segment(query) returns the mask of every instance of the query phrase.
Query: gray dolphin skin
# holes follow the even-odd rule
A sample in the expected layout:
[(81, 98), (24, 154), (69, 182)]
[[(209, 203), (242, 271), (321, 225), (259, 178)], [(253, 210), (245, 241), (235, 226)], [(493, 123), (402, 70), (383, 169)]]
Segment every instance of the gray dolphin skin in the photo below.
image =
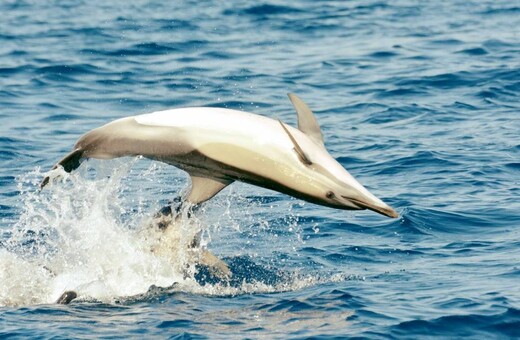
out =
[[(297, 95), (288, 94), (298, 114), (298, 128), (294, 128), (280, 121), (251, 113), (223, 108), (199, 107), (173, 109), (119, 119), (86, 133), (76, 143), (72, 151), (57, 163), (53, 169), (61, 166), (68, 173), (79, 167), (82, 160), (90, 158), (107, 159), (128, 156), (141, 156), (172, 165), (184, 170), (190, 175), (192, 187), (184, 202), (196, 205), (208, 200), (234, 181), (240, 181), (286, 194), (313, 203), (338, 209), (351, 210), (368, 209), (392, 218), (398, 217), (397, 212), (372, 194), (350, 175), (325, 149), (322, 132), (311, 110)], [(42, 188), (50, 182), (47, 175), (41, 183)]]

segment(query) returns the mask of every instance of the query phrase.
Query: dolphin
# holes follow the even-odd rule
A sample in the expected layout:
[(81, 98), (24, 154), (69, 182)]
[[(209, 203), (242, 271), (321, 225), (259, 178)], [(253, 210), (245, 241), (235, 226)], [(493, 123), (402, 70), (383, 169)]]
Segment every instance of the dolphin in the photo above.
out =
[[(206, 107), (179, 108), (122, 118), (90, 131), (79, 138), (72, 150), (52, 168), (62, 167), (68, 173), (79, 167), (82, 160), (90, 158), (109, 159), (126, 156), (141, 156), (175, 166), (187, 172), (191, 178), (191, 189), (182, 203), (196, 206), (210, 199), (234, 181), (240, 181), (286, 194), (316, 204), (338, 209), (351, 210), (367, 209), (392, 218), (398, 217), (398, 213), (366, 189), (328, 153), (325, 147), (322, 133), (314, 115), (308, 106), (296, 94), (287, 94), (298, 114), (298, 129), (281, 121), (252, 113), (224, 108)], [(46, 175), (41, 184), (42, 189), (49, 182), (50, 178)]]
[[(160, 225), (157, 225), (157, 221), (152, 222), (151, 228), (145, 228), (140, 231), (139, 236), (148, 240), (151, 245), (149, 251), (157, 257), (167, 261), (173, 266), (182, 272), (185, 278), (191, 275), (186, 271), (188, 262), (194, 264), (198, 270), (204, 269), (212, 278), (218, 280), (223, 283), (229, 283), (233, 275), (227, 263), (222, 260), (201, 244), (201, 236), (199, 231), (185, 237), (187, 231), (179, 224), (192, 223), (191, 219), (187, 221), (177, 218), (171, 213), (160, 211), (161, 217)], [(74, 290), (65, 290), (54, 303), (67, 305), (79, 297), (81, 293)], [(47, 265), (42, 267), (53, 276), (57, 276), (57, 272), (51, 269)], [(153, 285), (149, 289), (148, 293), (155, 288), (161, 288)], [(146, 296), (146, 294), (138, 294), (135, 298)], [(180, 262), (178, 258), (185, 258), (186, 262)], [(156, 215), (153, 219), (157, 219)]]

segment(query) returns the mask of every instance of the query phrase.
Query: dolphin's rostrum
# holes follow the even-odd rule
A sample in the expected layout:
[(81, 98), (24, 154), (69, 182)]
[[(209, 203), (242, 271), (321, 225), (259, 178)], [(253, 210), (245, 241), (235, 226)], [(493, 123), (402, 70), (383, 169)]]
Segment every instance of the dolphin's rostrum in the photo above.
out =
[[(192, 186), (186, 200), (190, 204), (197, 205), (211, 198), (234, 181), (240, 181), (281, 192), (314, 203), (338, 209), (353, 210), (369, 209), (392, 218), (398, 217), (397, 212), (372, 194), (358, 182), (326, 151), (321, 130), (311, 110), (300, 98), (293, 94), (288, 94), (298, 114), (298, 130), (279, 121), (251, 113), (221, 108), (201, 107), (173, 109), (119, 119), (88, 132), (79, 139), (70, 153), (57, 163), (54, 167), (62, 166), (68, 173), (78, 167), (83, 159), (91, 158), (108, 159), (126, 156), (141, 156), (169, 164), (185, 170), (191, 176)], [(45, 177), (40, 186), (45, 186), (49, 181), (49, 177)]]

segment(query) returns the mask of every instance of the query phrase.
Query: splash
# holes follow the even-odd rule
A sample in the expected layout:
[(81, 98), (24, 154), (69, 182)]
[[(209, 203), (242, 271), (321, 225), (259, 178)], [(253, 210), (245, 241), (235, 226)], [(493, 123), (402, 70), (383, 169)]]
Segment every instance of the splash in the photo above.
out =
[(19, 221), (14, 225), (10, 239), (5, 243), (7, 249), (0, 253), (0, 262), (3, 286), (0, 295), (0, 305), (20, 305), (40, 303), (53, 303), (65, 290), (75, 290), (79, 295), (107, 302), (115, 296), (135, 295), (146, 291), (151, 285), (168, 286), (182, 278), (174, 266), (165, 259), (150, 253), (151, 238), (142, 238), (137, 229), (127, 227), (140, 222), (142, 214), (136, 213), (134, 219), (125, 226), (117, 217), (126, 212), (121, 203), (121, 179), (130, 170), (130, 164), (117, 167), (107, 176), (103, 173), (91, 180), (93, 170), (86, 167), (77, 174), (71, 175), (56, 169), (53, 174), (60, 177), (59, 183), (40, 193), (35, 188), (42, 175), (36, 171), (19, 180), (19, 187), (23, 201), (23, 210)]
[[(54, 303), (62, 293), (68, 290), (76, 291), (80, 299), (111, 303), (155, 294), (162, 289), (209, 295), (236, 295), (246, 293), (288, 291), (323, 282), (323, 278), (313, 275), (305, 276), (293, 271), (283, 273), (278, 268), (278, 263), (257, 264), (264, 253), (268, 257), (289, 247), (297, 257), (297, 245), (302, 243), (297, 214), (290, 212), (294, 202), (289, 202), (289, 215), (285, 203), (269, 204), (268, 210), (280, 209), (281, 219), (266, 221), (265, 214), (259, 217), (259, 205), (266, 203), (229, 191), (208, 208), (198, 212), (196, 217), (180, 219), (177, 223), (174, 236), (165, 237), (163, 233), (150, 227), (152, 215), (159, 209), (156, 197), (169, 196), (174, 192), (182, 192), (183, 181), (168, 181), (167, 190), (163, 192), (162, 167), (154, 162), (147, 169), (135, 169), (135, 161), (96, 162), (81, 167), (71, 175), (59, 169), (51, 172), (53, 184), (41, 192), (36, 189), (43, 175), (38, 169), (18, 179), (22, 211), (0, 251), (0, 305), (10, 306)], [(198, 264), (201, 253), (188, 248), (195, 235), (200, 235), (200, 249), (205, 250), (213, 243), (233, 271), (233, 278), (222, 279)]]

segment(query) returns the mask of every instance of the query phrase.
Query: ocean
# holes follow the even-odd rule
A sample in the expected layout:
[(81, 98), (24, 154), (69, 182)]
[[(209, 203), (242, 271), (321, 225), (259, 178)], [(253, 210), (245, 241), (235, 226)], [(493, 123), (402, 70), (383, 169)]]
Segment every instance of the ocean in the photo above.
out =
[[(109, 2), (97, 0), (5, 1), (0, 2), (0, 262), (0, 337), (9, 338), (333, 339), (516, 338), (520, 336), (520, 3), (513, 1), (375, 1), (155, 1)], [(234, 183), (208, 202), (192, 217), (208, 250), (227, 263), (234, 276), (225, 281), (180, 256), (167, 261), (150, 251), (150, 238), (143, 235), (152, 214), (188, 188), (188, 175), (173, 167), (139, 157), (85, 161), (77, 171), (39, 192), (39, 181), (83, 133), (117, 118), (178, 107), (213, 106), (248, 111), (296, 124), (296, 115), (287, 95), (290, 91), (300, 95), (312, 108), (322, 128), (327, 149), (360, 183), (397, 210), (401, 217), (393, 220), (370, 211), (344, 211), (323, 207), (251, 185)], [(75, 290), (79, 297), (67, 306), (53, 303), (65, 290)]]

